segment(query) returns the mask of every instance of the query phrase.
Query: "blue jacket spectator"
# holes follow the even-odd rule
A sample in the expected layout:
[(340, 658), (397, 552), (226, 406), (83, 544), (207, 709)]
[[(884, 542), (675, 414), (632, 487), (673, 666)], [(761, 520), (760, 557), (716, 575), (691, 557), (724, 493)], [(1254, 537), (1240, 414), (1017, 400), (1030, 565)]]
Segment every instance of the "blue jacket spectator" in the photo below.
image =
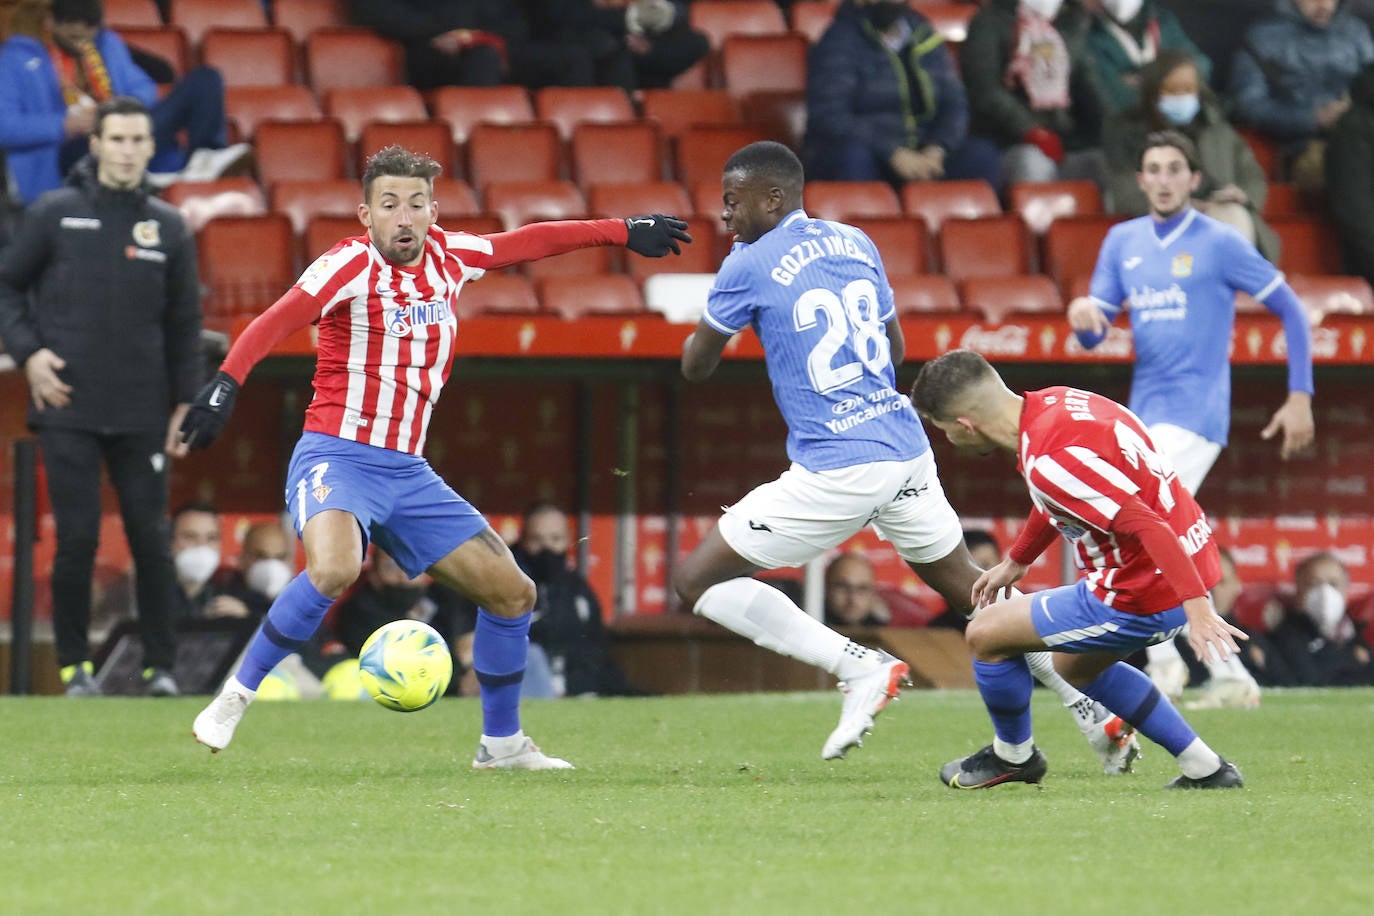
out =
[(808, 124), (805, 144), (808, 177), (820, 180), (886, 180), (893, 183), (940, 178), (981, 178), (997, 184), (998, 154), (992, 143), (968, 137), (969, 110), (966, 94), (954, 61), (942, 37), (925, 17), (902, 2), (886, 0), (843, 0), (831, 24), (810, 53), (807, 81)]
[(1186, 34), (1176, 15), (1153, 0), (1102, 0), (1102, 10), (1096, 13), (1087, 40), (1089, 53), (1095, 65), (1108, 111), (1117, 112), (1131, 108), (1138, 100), (1140, 70), (1165, 50), (1181, 51), (1191, 55), (1203, 83), (1211, 84), (1212, 63)]
[(1278, 0), (1275, 15), (1252, 24), (1234, 60), (1230, 89), (1235, 101), (1237, 119), (1280, 139), (1301, 141), (1311, 139), (1335, 122), (1349, 105), (1348, 92), (1351, 82), (1364, 66), (1374, 61), (1374, 43), (1366, 24), (1337, 6), (1333, 15), (1328, 0)]

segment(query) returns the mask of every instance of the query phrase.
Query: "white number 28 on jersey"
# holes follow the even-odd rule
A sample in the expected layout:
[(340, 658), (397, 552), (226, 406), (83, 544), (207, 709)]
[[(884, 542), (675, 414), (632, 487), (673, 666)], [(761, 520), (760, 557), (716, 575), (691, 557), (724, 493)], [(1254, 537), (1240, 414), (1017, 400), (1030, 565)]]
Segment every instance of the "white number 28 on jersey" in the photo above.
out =
[[(794, 325), (798, 332), (816, 328), (818, 313), (824, 313), (827, 323), (824, 335), (812, 349), (807, 359), (808, 374), (816, 392), (826, 393), (850, 384), (861, 377), (865, 365), (873, 374), (880, 374), (891, 364), (890, 348), (883, 323), (878, 319), (879, 307), (877, 290), (870, 279), (860, 278), (847, 283), (838, 296), (831, 289), (817, 288), (803, 293), (794, 304)], [(860, 360), (834, 365), (836, 356), (848, 340)]]

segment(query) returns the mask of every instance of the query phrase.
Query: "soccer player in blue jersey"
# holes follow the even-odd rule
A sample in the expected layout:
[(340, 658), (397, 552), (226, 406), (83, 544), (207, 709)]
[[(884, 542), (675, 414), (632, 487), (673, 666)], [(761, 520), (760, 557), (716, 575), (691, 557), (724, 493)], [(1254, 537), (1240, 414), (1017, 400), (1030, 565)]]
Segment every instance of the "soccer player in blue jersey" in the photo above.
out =
[[(1099, 345), (1127, 302), (1136, 358), (1128, 407), (1148, 426), (1152, 439), (1171, 460), (1184, 488), (1195, 494), (1227, 440), (1230, 417), (1230, 352), (1236, 291), (1246, 292), (1282, 318), (1287, 346), (1288, 395), (1260, 435), (1267, 440), (1281, 434), (1280, 457), (1286, 460), (1308, 448), (1313, 440), (1311, 336), (1307, 312), (1280, 272), (1235, 230), (1199, 212), (1189, 203), (1203, 176), (1193, 141), (1177, 131), (1165, 130), (1147, 136), (1137, 179), (1150, 204), (1150, 214), (1113, 226), (1101, 247), (1088, 295), (1072, 301), (1067, 315), (1080, 343), (1088, 349)], [(1215, 705), (1257, 706), (1260, 688), (1235, 656), (1224, 662), (1210, 662), (1209, 700)], [(1165, 695), (1179, 697), (1188, 672), (1171, 640), (1148, 649), (1150, 675)]]
[[(840, 758), (860, 741), (909, 674), (907, 663), (849, 640), (807, 614), (780, 591), (749, 577), (760, 570), (801, 565), (837, 546), (871, 523), (919, 575), (964, 614), (972, 613), (971, 588), (982, 572), (967, 553), (960, 522), (944, 495), (924, 429), (909, 400), (896, 390), (894, 363), (901, 361), (905, 343), (880, 255), (869, 238), (853, 226), (810, 218), (801, 204), (804, 179), (801, 161), (783, 144), (760, 141), (737, 151), (726, 164), (722, 179), (724, 223), (737, 239), (717, 276), (701, 321), (683, 345), (682, 374), (696, 382), (712, 375), (731, 336), (751, 325), (763, 344), (775, 399), (789, 427), (787, 450), (793, 465), (776, 480), (758, 487), (733, 506), (675, 572), (673, 586), (683, 605), (768, 649), (820, 667), (839, 678), (845, 695), (840, 721), (823, 746), (824, 759)], [(1037, 676), (1059, 693), (1110, 772), (1125, 772), (1139, 751), (1130, 726), (1059, 678), (1045, 652), (1030, 659)]]

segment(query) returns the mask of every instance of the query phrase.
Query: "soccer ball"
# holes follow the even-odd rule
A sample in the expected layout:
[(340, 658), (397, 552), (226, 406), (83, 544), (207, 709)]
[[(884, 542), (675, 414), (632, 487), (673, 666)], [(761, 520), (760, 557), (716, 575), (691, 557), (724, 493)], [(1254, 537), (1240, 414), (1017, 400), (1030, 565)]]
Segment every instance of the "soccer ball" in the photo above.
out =
[(363, 686), (375, 701), (388, 709), (405, 712), (417, 711), (433, 704), (447, 689), (452, 675), (452, 656), (448, 646), (439, 633), (425, 623), (412, 620), (399, 620), (386, 624), (375, 631), (365, 642), (359, 655), (359, 677)]

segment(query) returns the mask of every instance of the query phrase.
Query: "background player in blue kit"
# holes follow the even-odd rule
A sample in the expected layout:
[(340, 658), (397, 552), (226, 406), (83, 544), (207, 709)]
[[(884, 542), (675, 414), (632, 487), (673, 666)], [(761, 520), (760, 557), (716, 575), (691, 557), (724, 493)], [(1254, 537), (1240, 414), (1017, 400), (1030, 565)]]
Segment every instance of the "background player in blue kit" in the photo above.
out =
[[(1128, 407), (1146, 424), (1154, 442), (1172, 461), (1181, 483), (1195, 494), (1227, 440), (1230, 417), (1230, 351), (1236, 291), (1248, 293), (1282, 318), (1287, 345), (1288, 395), (1261, 434), (1265, 440), (1281, 434), (1280, 457), (1286, 460), (1309, 447), (1313, 441), (1311, 336), (1307, 312), (1280, 272), (1235, 230), (1199, 212), (1189, 203), (1202, 178), (1195, 146), (1184, 134), (1170, 130), (1148, 134), (1141, 156), (1138, 182), (1149, 202), (1150, 214), (1112, 227), (1100, 251), (1088, 296), (1075, 299), (1068, 308), (1069, 321), (1083, 347), (1098, 346), (1126, 302), (1128, 306), (1136, 359)], [(1260, 688), (1237, 658), (1209, 664), (1213, 695), (1231, 705), (1256, 705)], [(1177, 699), (1186, 681), (1187, 669), (1171, 641), (1148, 649), (1150, 674), (1163, 693)]]
[[(802, 209), (803, 168), (796, 156), (783, 144), (760, 141), (737, 151), (725, 165), (722, 182), (725, 224), (737, 241), (720, 269), (700, 323), (683, 345), (682, 372), (692, 382), (710, 377), (732, 335), (751, 325), (763, 344), (775, 399), (788, 427), (789, 470), (732, 505), (674, 574), (674, 589), (685, 606), (768, 649), (819, 666), (839, 678), (845, 695), (840, 722), (822, 748), (825, 759), (841, 757), (860, 741), (910, 672), (906, 662), (853, 642), (808, 615), (781, 592), (747, 576), (764, 569), (802, 565), (872, 524), (925, 581), (966, 614), (972, 613), (971, 588), (982, 571), (968, 554), (959, 520), (944, 496), (926, 434), (908, 399), (896, 390), (894, 362), (901, 362), (905, 343), (880, 255), (865, 233), (845, 224), (813, 219)], [(1110, 772), (1126, 771), (1139, 751), (1134, 735), (1118, 718), (1059, 678), (1045, 652), (1030, 659), (1037, 676), (1059, 693)]]

